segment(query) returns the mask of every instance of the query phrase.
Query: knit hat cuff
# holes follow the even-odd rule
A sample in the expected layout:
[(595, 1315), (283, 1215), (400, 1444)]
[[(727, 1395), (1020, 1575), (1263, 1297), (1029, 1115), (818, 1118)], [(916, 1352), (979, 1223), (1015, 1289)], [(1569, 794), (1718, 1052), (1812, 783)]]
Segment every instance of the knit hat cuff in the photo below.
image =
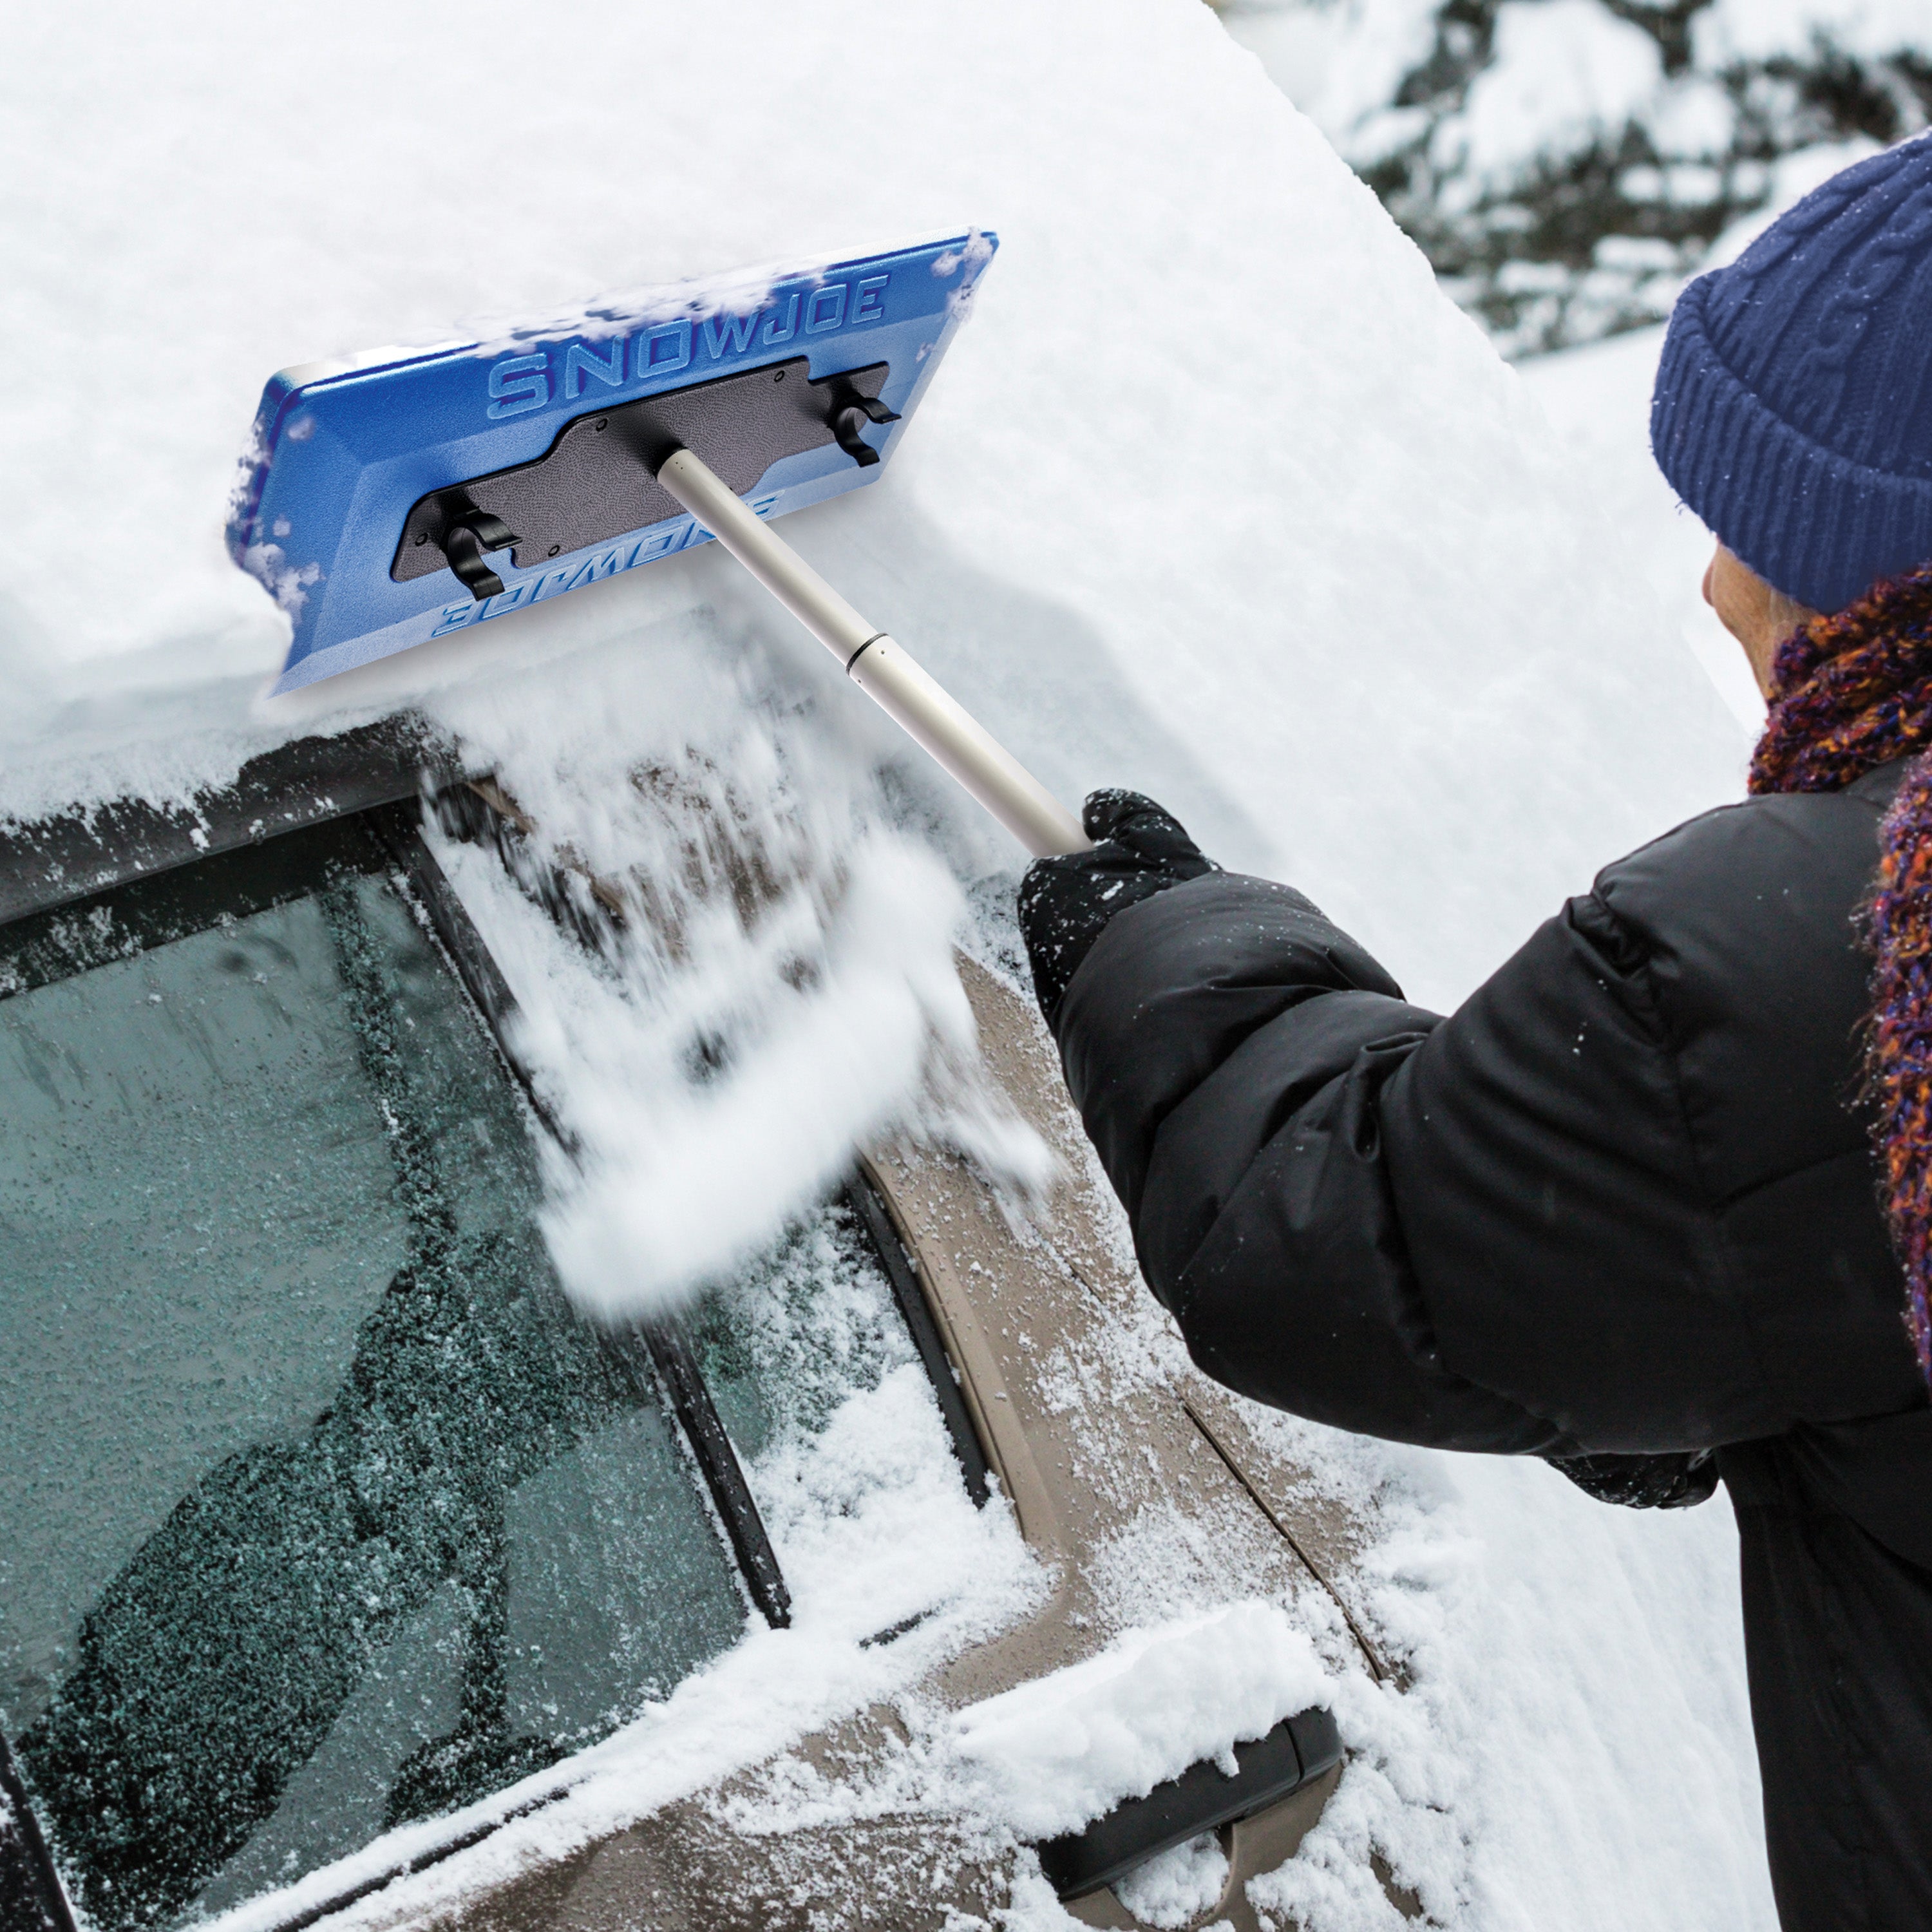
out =
[(1855, 464), (1820, 445), (1772, 412), (1725, 364), (1710, 340), (1705, 307), (1708, 275), (1686, 289), (1671, 316), (1653, 398), (1650, 428), (1654, 455), (1666, 480), (1724, 545), (1777, 590), (1820, 612), (1835, 613), (1879, 581), (1932, 561), (1932, 481), (1900, 476)]

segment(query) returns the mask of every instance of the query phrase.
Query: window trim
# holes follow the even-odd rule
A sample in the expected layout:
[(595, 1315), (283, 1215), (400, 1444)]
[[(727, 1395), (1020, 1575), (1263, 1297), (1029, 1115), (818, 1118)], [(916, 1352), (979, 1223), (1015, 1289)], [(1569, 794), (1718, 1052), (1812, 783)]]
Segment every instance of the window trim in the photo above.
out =
[(970, 1501), (982, 1509), (991, 1498), (991, 1466), (967, 1406), (959, 1378), (917, 1277), (917, 1264), (893, 1226), (888, 1208), (872, 1179), (862, 1170), (854, 1173), (845, 1184), (843, 1197), (866, 1238), (885, 1275), (934, 1392)]
[(459, 775), (454, 754), (418, 716), (404, 714), (335, 736), (297, 739), (244, 763), (231, 785), (198, 796), (191, 807), (163, 807), (137, 798), (122, 798), (90, 810), (72, 809), (31, 824), (0, 827), (0, 928), (27, 916), (72, 904), (141, 878), (382, 805), (416, 797)]
[(0, 1816), (0, 1900), (10, 1892), (23, 1899), (37, 1913), (37, 1923), (20, 1928), (20, 1932), (77, 1932), (77, 1926), (52, 1855), (4, 1732), (0, 1732), (0, 1800), (9, 1815)]

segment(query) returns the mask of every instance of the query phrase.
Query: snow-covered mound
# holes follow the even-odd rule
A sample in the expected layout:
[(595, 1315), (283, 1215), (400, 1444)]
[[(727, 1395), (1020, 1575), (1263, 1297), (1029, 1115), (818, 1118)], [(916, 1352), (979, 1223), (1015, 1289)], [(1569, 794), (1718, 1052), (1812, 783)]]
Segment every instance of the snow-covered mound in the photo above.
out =
[[(0, 512), (14, 566), (0, 593), (0, 812), (220, 782), (266, 743), (414, 704), (464, 738), (574, 864), (650, 896), (662, 938), (596, 983), (480, 864), (460, 880), (525, 1003), (533, 1057), (604, 1173), (624, 1169), (633, 1214), (658, 1148), (710, 1133), (740, 1157), (700, 1204), (720, 1262), (757, 1244), (881, 1121), (951, 1094), (908, 1016), (952, 1024), (934, 982), (964, 904), (930, 856), (996, 908), (1019, 856), (970, 818), (714, 550), (659, 564), (286, 698), (268, 700), (286, 620), (220, 544), (232, 469), (263, 378), (277, 367), (682, 275), (980, 222), (1003, 238), (976, 310), (881, 486), (788, 520), (786, 534), (1070, 800), (1103, 782), (1153, 791), (1227, 863), (1292, 878), (1369, 943), (1420, 1000), (1455, 1001), (1605, 860), (1738, 788), (1746, 739), (1664, 618), (1517, 381), (1323, 138), (1193, 0), (998, 0), (941, 10), (869, 0), (624, 9), (208, 4), (41, 10), (14, 20), (0, 92), (6, 142)], [(1433, 1888), (1473, 1926), (1754, 1923), (1750, 1771), (1719, 1512), (1649, 1544), (1531, 1468), (1466, 1484), (1435, 1460), (1365, 1452), (1339, 1477), (1414, 1519), (1378, 1600), (1420, 1674), (1394, 1772), (1345, 1783), (1330, 1846), (1390, 1843), (1398, 1816), (1440, 1816), (1465, 1864)], [(1356, 1876), (1290, 1888), (1307, 1932), (1365, 1922)], [(1528, 1772), (1556, 1721), (1584, 1790), (1556, 1790)], [(1732, 1846), (1718, 1864), (1678, 1814), (1687, 1778)], [(911, 879), (899, 922), (878, 916), (879, 893)], [(1601, 1584), (1638, 1545), (1661, 1553)]]

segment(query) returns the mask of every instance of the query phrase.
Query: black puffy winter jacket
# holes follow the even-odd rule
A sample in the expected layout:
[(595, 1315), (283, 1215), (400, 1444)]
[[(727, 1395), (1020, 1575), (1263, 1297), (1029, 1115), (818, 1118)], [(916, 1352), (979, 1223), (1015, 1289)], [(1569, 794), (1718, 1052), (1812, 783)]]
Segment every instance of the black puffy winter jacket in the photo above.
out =
[(1763, 796), (1703, 816), (1610, 868), (1448, 1018), (1411, 1006), (1377, 962), (1288, 887), (1222, 873), (1172, 886), (1117, 915), (1074, 974), (1054, 1018), (1070, 1088), (1132, 1223), (1144, 1272), (1207, 1372), (1258, 1400), (1348, 1429), (1448, 1448), (1550, 1454), (1714, 1449), (1742, 1525), (1748, 1655), (1776, 1889), (1790, 1932), (1932, 1926), (1932, 1410), (1902, 1324), (1902, 1274), (1888, 1244), (1857, 1089), (1869, 967), (1853, 920), (1876, 867), (1877, 824), (1903, 769), (1892, 765), (1838, 794)]

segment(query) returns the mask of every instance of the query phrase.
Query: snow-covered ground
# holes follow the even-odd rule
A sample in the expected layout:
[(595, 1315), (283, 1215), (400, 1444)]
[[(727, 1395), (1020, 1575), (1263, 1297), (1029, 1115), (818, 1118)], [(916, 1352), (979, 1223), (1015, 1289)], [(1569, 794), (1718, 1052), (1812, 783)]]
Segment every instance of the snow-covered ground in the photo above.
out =
[[(1637, 484), (1641, 344), (1519, 380), (1449, 302), (1370, 194), (1196, 0), (986, 0), (970, 10), (842, 0), (699, 10), (300, 4), (278, 11), (214, 0), (184, 14), (121, 4), (20, 17), (0, 81), (1, 344), (16, 376), (0, 395), (0, 512), (17, 566), (0, 592), (0, 812), (219, 782), (265, 744), (415, 704), (493, 764), (552, 841), (600, 874), (667, 880), (677, 941), (631, 959), (620, 984), (576, 970), (482, 867), (464, 882), (529, 1012), (530, 1051), (593, 1156), (660, 1204), (668, 1246), (698, 1226), (754, 1248), (864, 1133), (939, 1104), (1000, 1151), (924, 1042), (961, 1039), (944, 966), (954, 938), (993, 949), (1019, 855), (969, 815), (713, 550), (674, 560), (297, 694), (271, 700), (285, 620), (220, 548), (226, 491), (262, 380), (278, 366), (656, 280), (981, 223), (1002, 236), (974, 316), (880, 485), (789, 520), (790, 540), (947, 681), (1064, 796), (1130, 782), (1168, 802), (1226, 862), (1292, 879), (1365, 939), (1420, 1000), (1453, 1004), (1605, 860), (1740, 788), (1750, 715), (1686, 648), (1670, 506)], [(1388, 1521), (1368, 1606), (1413, 1686), (1400, 1700), (1336, 1687), (1345, 1728), (1366, 1746), (1321, 1832), (1266, 1895), (1310, 1932), (1395, 1924), (1360, 1854), (1372, 1844), (1442, 1924), (1476, 1929), (1768, 1928), (1726, 1503), (1664, 1520), (1606, 1510), (1540, 1466), (1459, 1462), (1303, 1431), (1297, 1438)], [(902, 1536), (969, 1532), (872, 1472), (850, 1501), (868, 1444), (843, 1438), (812, 1516), (774, 1524), (805, 1610), (794, 1632), (756, 1636), (601, 1753), (593, 1802), (521, 1821), (499, 1850), (580, 1838), (908, 1680), (898, 1647), (860, 1652), (851, 1594)], [(1024, 1566), (993, 1524), (951, 1551), (966, 1606), (912, 1661), (1026, 1600)], [(772, 922), (747, 939), (721, 908), (747, 853), (769, 864)], [(694, 1202), (680, 1154), (706, 1136), (746, 1150)], [(898, 1428), (887, 1376), (848, 1427)], [(690, 1042), (728, 1041), (723, 1071), (694, 1085)]]

